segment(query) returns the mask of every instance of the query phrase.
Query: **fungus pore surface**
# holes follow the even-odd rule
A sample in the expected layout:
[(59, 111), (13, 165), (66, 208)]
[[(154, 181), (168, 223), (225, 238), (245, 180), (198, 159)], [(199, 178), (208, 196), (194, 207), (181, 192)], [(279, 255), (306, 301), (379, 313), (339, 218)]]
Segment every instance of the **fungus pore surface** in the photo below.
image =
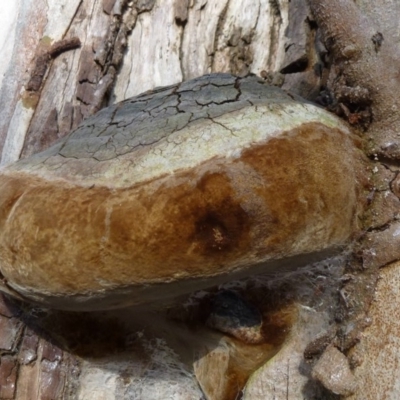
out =
[(334, 253), (350, 242), (357, 229), (366, 180), (364, 176), (365, 162), (357, 139), (343, 122), (324, 110), (267, 85), (257, 77), (239, 78), (224, 74), (215, 74), (150, 92), (104, 109), (81, 124), (77, 129), (47, 150), (0, 169), (0, 270), (3, 277), (3, 290), (47, 306), (75, 310), (94, 310), (119, 307), (170, 297), (252, 274), (297, 267)]

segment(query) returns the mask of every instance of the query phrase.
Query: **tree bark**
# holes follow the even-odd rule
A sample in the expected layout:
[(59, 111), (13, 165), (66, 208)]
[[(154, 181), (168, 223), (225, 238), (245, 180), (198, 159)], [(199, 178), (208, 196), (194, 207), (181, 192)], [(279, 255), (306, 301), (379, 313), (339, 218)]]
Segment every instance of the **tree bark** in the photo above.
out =
[[(399, 140), (398, 53), (396, 47), (400, 39), (397, 28), (399, 6), (390, 1), (310, 0), (311, 14), (304, 0), (223, 0), (216, 2), (201, 0), (134, 0), (43, 1), (21, 0), (7, 5), (1, 14), (0, 47), (2, 56), (0, 98), (0, 144), (1, 164), (7, 164), (45, 149), (99, 109), (158, 86), (169, 85), (211, 72), (229, 72), (240, 75), (255, 73), (268, 81), (325, 106), (347, 119), (365, 139), (367, 154), (377, 163), (372, 167), (371, 192), (366, 199), (372, 204), (364, 220), (365, 234), (359, 240), (353, 253), (327, 263), (292, 279), (260, 279), (251, 285), (262, 284), (274, 307), (268, 310), (273, 333), (292, 328), (293, 336), (276, 338), (277, 347), (262, 350), (269, 358), (277, 352), (284, 339), (286, 344), (269, 364), (253, 373), (243, 397), (252, 400), (275, 396), (280, 399), (296, 399), (300, 396), (337, 398), (332, 387), (326, 388), (311, 378), (313, 363), (304, 364), (304, 351), (313, 359), (332, 343), (349, 357), (356, 376), (360, 385), (351, 398), (366, 398), (361, 386), (377, 378), (375, 399), (387, 390), (394, 392), (397, 369), (385, 370), (385, 362), (392, 354), (387, 351), (381, 365), (383, 379), (369, 367), (378, 358), (370, 350), (375, 347), (384, 351), (373, 339), (380, 325), (392, 329), (385, 307), (374, 306), (370, 314), (376, 320), (359, 346), (354, 347), (363, 328), (369, 323), (368, 312), (380, 266), (391, 265), (381, 273), (383, 283), (378, 288), (378, 302), (383, 305), (398, 289), (391, 279), (398, 279), (396, 262), (400, 257), (397, 243), (399, 198), (398, 179)], [(221, 337), (202, 329), (195, 334), (179, 324), (195, 319), (203, 312), (196, 306), (188, 317), (186, 308), (173, 308), (167, 312), (148, 309), (89, 314), (62, 313), (18, 303), (4, 296), (0, 303), (0, 399), (115, 399), (128, 398), (151, 399), (199, 399), (203, 396), (193, 374), (193, 367), (207, 398), (215, 400), (236, 398), (251, 371), (243, 379), (241, 365), (255, 355), (228, 338), (220, 345)], [(241, 383), (233, 394), (225, 389), (213, 397), (206, 391), (216, 385), (203, 371), (211, 366), (220, 372), (226, 367), (226, 376), (234, 374)], [(285, 296), (308, 307), (296, 308)], [(327, 372), (318, 377), (328, 387)], [(331, 322), (334, 315), (341, 322), (335, 328)], [(236, 364), (225, 365), (227, 353)], [(394, 338), (400, 337), (400, 331), (393, 326)], [(382, 384), (389, 375), (392, 383)], [(343, 393), (353, 384), (348, 382)]]
[(382, 157), (394, 159), (399, 156), (397, 145), (397, 134), (399, 127), (399, 99), (397, 91), (400, 82), (397, 67), (400, 57), (397, 45), (386, 32), (385, 27), (376, 25), (362, 13), (355, 3), (344, 0), (334, 4), (326, 2), (310, 2), (311, 7), (324, 34), (336, 66), (339, 71), (339, 78), (333, 88), (336, 97), (340, 99), (347, 99), (354, 105), (371, 107), (371, 125), (368, 129), (368, 152)]
[[(398, 134), (400, 117), (397, 91), (400, 85), (397, 67), (400, 55), (398, 48), (399, 38), (396, 28), (400, 8), (399, 4), (385, 1), (342, 1), (336, 2), (309, 0), (310, 6), (322, 31), (327, 49), (331, 52), (333, 66), (328, 84), (338, 106), (344, 110), (349, 121), (359, 128), (361, 134), (365, 139), (366, 152), (374, 163), (372, 170), (370, 200), (371, 205), (365, 216), (365, 234), (358, 243), (356, 255), (348, 271), (355, 272), (350, 282), (343, 287), (349, 304), (342, 314), (349, 324), (356, 322), (364, 327), (369, 326), (355, 340), (356, 345), (348, 348), (348, 355), (353, 365), (359, 388), (350, 398), (355, 399), (396, 398), (398, 390), (395, 385), (400, 370), (389, 361), (398, 358), (398, 349), (390, 343), (398, 340), (400, 333), (390, 306), (399, 302), (398, 271), (398, 261), (400, 256), (397, 236), (399, 207), (397, 185), (398, 178), (399, 142)], [(375, 275), (379, 281), (376, 287), (372, 279), (366, 285), (365, 277)], [(371, 388), (366, 392), (362, 392), (362, 387)], [(365, 116), (368, 121), (360, 124)]]

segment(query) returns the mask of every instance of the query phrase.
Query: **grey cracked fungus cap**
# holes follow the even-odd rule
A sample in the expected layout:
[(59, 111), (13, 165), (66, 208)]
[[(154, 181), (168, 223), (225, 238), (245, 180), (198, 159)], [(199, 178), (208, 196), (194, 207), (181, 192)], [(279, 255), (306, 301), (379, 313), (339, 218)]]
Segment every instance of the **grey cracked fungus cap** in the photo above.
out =
[(74, 131), (46, 151), (2, 168), (0, 172), (0, 269), (2, 276), (2, 290), (49, 307), (74, 310), (100, 310), (163, 299), (252, 274), (297, 267), (334, 253), (348, 243), (358, 228), (361, 199), (365, 184), (363, 155), (357, 139), (339, 119), (320, 108), (293, 97), (255, 77), (238, 78), (225, 74), (213, 74), (169, 87), (157, 89), (104, 109), (84, 122)]

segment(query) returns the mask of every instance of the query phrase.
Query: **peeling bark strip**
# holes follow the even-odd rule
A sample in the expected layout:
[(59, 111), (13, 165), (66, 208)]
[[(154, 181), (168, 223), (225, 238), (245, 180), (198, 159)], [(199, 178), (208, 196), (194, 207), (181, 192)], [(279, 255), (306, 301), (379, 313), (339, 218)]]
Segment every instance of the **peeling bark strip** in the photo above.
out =
[(45, 53), (38, 56), (35, 62), (34, 70), (31, 74), (31, 77), (26, 86), (26, 90), (35, 92), (39, 91), (45, 75), (47, 71), (50, 60), (51, 59), (49, 53)]
[(55, 42), (48, 51), (42, 54), (37, 57), (33, 71), (26, 87), (26, 90), (35, 92), (39, 91), (48, 68), (51, 60), (55, 58), (61, 54), (67, 51), (73, 50), (79, 48), (81, 44), (79, 38), (75, 37), (76, 38), (67, 39)]
[(81, 42), (79, 38), (75, 37), (74, 38), (68, 39), (63, 40), (55, 42), (51, 47), (49, 51), (49, 56), (50, 54), (51, 58), (55, 58), (64, 52), (79, 48), (81, 46)]

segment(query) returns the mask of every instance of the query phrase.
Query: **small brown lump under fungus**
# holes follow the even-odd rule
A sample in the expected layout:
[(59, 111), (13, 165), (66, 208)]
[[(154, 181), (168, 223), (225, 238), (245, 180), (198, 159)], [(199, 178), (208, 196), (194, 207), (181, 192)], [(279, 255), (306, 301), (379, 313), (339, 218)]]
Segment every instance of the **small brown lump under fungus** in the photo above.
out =
[(257, 77), (238, 78), (227, 74), (213, 74), (165, 88), (160, 88), (106, 108), (82, 123), (77, 129), (45, 151), (0, 169), (0, 267), (2, 290), (49, 307), (74, 310), (95, 310), (115, 308), (167, 298), (256, 273), (262, 273), (297, 267), (337, 252), (350, 242), (357, 231), (364, 193), (364, 159), (357, 139), (343, 122), (324, 110), (266, 84)]

